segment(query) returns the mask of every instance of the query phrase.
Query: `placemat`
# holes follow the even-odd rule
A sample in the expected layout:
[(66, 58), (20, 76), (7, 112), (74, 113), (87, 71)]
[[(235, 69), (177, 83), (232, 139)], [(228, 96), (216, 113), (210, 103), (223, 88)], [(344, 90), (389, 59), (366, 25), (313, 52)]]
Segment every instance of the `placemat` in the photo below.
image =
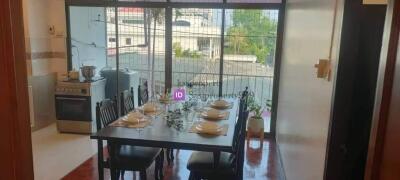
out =
[(195, 133), (205, 135), (216, 135), (221, 136), (219, 135), (226, 136), (228, 131), (229, 125), (227, 124), (225, 124), (219, 127), (222, 127), (222, 131), (218, 132), (214, 133), (216, 134), (203, 133), (197, 130), (196, 127), (197, 124), (201, 122), (196, 122), (194, 123), (193, 123), (191, 127), (190, 127), (188, 132), (191, 133)]
[(147, 121), (145, 121), (138, 123), (133, 123), (125, 121), (121, 119), (119, 119), (109, 125), (111, 126), (118, 127), (135, 128), (143, 128), (151, 124), (151, 119), (148, 119), (147, 117)]

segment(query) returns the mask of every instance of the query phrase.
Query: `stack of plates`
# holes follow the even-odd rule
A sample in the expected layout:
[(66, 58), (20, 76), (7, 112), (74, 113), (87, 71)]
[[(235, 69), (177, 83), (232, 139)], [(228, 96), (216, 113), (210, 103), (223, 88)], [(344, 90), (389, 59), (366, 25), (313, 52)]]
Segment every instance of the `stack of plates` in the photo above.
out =
[(205, 121), (202, 121), (195, 126), (197, 127), (195, 127), (198, 132), (205, 134), (217, 135), (221, 133), (223, 129), (216, 124), (217, 123)]
[(122, 117), (122, 121), (123, 121), (127, 123), (134, 124), (142, 123), (147, 121), (147, 119), (142, 113), (138, 112), (132, 112), (126, 115), (127, 116)]
[(226, 109), (230, 107), (230, 103), (226, 101), (221, 99), (222, 100), (218, 100), (211, 102), (210, 106), (211, 104), (211, 108), (212, 107), (219, 109)]
[(211, 120), (219, 120), (225, 118), (226, 115), (225, 112), (219, 110), (213, 109), (209, 109), (209, 110), (202, 112), (201, 115), (203, 118)]
[(145, 105), (144, 103), (143, 110), (145, 112), (156, 112), (157, 110), (157, 105), (154, 103), (146, 103)]

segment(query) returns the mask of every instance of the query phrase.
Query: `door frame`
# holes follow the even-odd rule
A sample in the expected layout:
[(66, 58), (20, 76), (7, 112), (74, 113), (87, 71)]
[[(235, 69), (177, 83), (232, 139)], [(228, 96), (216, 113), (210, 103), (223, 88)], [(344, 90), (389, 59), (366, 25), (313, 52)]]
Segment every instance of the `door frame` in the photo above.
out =
[(388, 44), (387, 48), (382, 48), (382, 53), (387, 53), (386, 62), (381, 63), (380, 67), (380, 71), (382, 71), (383, 81), (378, 85), (377, 90), (377, 96), (376, 100), (374, 116), (371, 129), (370, 139), (368, 151), (367, 163), (366, 163), (364, 179), (367, 180), (379, 179), (380, 173), (379, 169), (382, 161), (383, 152), (385, 135), (386, 135), (386, 129), (389, 116), (390, 104), (391, 104), (393, 84), (396, 69), (395, 68), (397, 56), (398, 56), (397, 51), (399, 45), (400, 29), (400, 1), (392, 0), (388, 5), (388, 11), (392, 14), (392, 18), (388, 23), (392, 26), (387, 29), (385, 33), (389, 36)]
[(2, 84), (0, 90), (1, 97), (0, 100), (0, 111), (2, 124), (0, 127), (0, 152), (1, 156), (0, 167), (0, 173), (2, 178), (12, 180), (25, 180), (34, 179), (30, 123), (29, 118), (29, 111), (26, 61), (25, 42), (23, 22), (22, 0), (5, 0), (0, 2), (0, 63), (0, 81)]

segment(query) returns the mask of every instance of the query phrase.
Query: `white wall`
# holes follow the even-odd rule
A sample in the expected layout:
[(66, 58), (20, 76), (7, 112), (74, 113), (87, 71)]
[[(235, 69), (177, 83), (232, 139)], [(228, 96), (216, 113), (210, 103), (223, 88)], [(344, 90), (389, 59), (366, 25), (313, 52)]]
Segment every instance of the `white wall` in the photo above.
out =
[[(286, 10), (285, 30), (283, 38), (283, 51), (278, 102), (277, 123), (277, 140), (280, 150), (286, 176), (288, 180), (322, 180), (324, 171), (325, 154), (326, 148), (331, 105), (334, 82), (316, 78), (316, 70), (314, 66), (320, 58), (329, 58), (330, 41), (332, 30), (335, 4), (333, 0), (288, 0)], [(337, 61), (338, 47), (342, 18), (343, 0), (339, 0), (337, 24), (335, 30), (336, 34), (334, 40), (333, 59), (334, 71)]]
[[(67, 68), (65, 37), (65, 21), (64, 0), (23, 0), (24, 23), (25, 33), (26, 49), (28, 53), (32, 54), (32, 58), (27, 60), (28, 72), (28, 76), (35, 76), (37, 75), (42, 76), (53, 72), (57, 72), (59, 76), (66, 74)], [(50, 34), (48, 30), (50, 26), (54, 27), (56, 32), (54, 34)], [(59, 53), (56, 57), (49, 55), (49, 53)], [(47, 53), (46, 56), (42, 54)]]
[[(43, 127), (55, 121), (54, 94), (54, 88), (57, 77), (60, 78), (67, 70), (67, 65), (65, 43), (65, 25), (64, 0), (23, 0), (23, 8), (24, 24), (26, 47), (26, 53), (31, 57), (27, 59), (28, 84), (32, 87), (32, 95), (34, 115), (34, 121), (35, 119), (33, 130)], [(55, 33), (51, 34), (49, 31), (49, 27), (55, 27)]]
[[(72, 44), (78, 48), (72, 48), (71, 52), (73, 56), (72, 60), (73, 68), (79, 71), (79, 68), (82, 64), (87, 65), (95, 65), (97, 68), (96, 72), (99, 72), (102, 68), (106, 66), (106, 24), (104, 23), (105, 9), (101, 7), (70, 7), (70, 21)], [(99, 17), (102, 22), (96, 21)], [(96, 48), (94, 45), (89, 45), (93, 43), (96, 44)]]

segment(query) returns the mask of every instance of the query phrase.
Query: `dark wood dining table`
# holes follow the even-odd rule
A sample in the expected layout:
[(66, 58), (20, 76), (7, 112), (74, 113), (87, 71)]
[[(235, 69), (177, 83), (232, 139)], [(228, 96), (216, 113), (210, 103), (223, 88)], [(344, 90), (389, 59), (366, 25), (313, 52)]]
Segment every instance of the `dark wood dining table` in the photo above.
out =
[(95, 139), (98, 140), (98, 157), (99, 179), (103, 179), (103, 139), (109, 143), (114, 143), (130, 145), (150, 147), (169, 148), (191, 150), (213, 152), (214, 156), (214, 166), (217, 167), (219, 162), (220, 152), (232, 152), (233, 148), (234, 132), (238, 114), (238, 105), (239, 107), (238, 99), (234, 98), (226, 98), (227, 102), (232, 102), (232, 105), (230, 109), (226, 109), (225, 111), (229, 111), (229, 118), (225, 120), (214, 121), (219, 125), (229, 124), (229, 127), (226, 135), (212, 136), (214, 135), (206, 135), (188, 132), (194, 120), (183, 119), (184, 124), (185, 124), (183, 129), (179, 130), (173, 127), (167, 126), (167, 123), (162, 114), (155, 117), (151, 125), (143, 128), (132, 128), (109, 126), (105, 127), (99, 131), (91, 135), (91, 139)]

